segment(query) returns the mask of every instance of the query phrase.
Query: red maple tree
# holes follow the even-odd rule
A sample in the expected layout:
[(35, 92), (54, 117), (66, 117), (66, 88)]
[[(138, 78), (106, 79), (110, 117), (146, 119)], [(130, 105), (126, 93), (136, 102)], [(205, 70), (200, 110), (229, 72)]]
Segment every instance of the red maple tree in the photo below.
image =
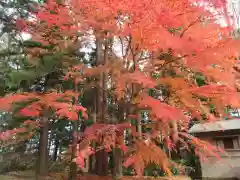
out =
[[(213, 117), (208, 108), (208, 104), (214, 104), (220, 118), (224, 116), (224, 110), (225, 106), (239, 107), (239, 96), (236, 85), (235, 56), (238, 49), (239, 40), (233, 40), (230, 34), (230, 28), (224, 28), (215, 23), (216, 17), (201, 6), (193, 5), (192, 1), (182, 0), (143, 0), (139, 1), (127, 0), (113, 0), (109, 1), (89, 0), (73, 0), (62, 3), (58, 3), (54, 1), (49, 1), (38, 9), (36, 16), (38, 21), (26, 22), (25, 30), (32, 34), (36, 34), (32, 39), (47, 44), (55, 44), (58, 49), (63, 49), (76, 42), (79, 32), (86, 35), (91, 28), (98, 42), (101, 40), (105, 48), (99, 50), (103, 52), (101, 57), (105, 62), (95, 67), (89, 68), (81, 64), (69, 69), (65, 79), (73, 79), (76, 84), (81, 82), (85, 87), (89, 85), (85, 77), (97, 77), (102, 74), (110, 76), (112, 89), (108, 91), (114, 94), (117, 104), (122, 100), (127, 100), (130, 92), (130, 103), (133, 110), (130, 114), (138, 120), (137, 132), (135, 125), (125, 124), (110, 125), (106, 123), (97, 123), (86, 129), (84, 136), (85, 140), (80, 143), (76, 159), (76, 163), (82, 166), (85, 158), (94, 152), (89, 146), (91, 141), (97, 141), (99, 145), (96, 150), (104, 148), (109, 150), (117, 146), (126, 151), (131, 151), (130, 156), (125, 160), (124, 166), (133, 166), (137, 175), (142, 175), (144, 168), (151, 163), (159, 165), (166, 173), (171, 174), (169, 169), (172, 164), (163, 150), (156, 145), (155, 141), (159, 141), (160, 134), (164, 137), (165, 146), (169, 149), (174, 148), (174, 144), (178, 141), (186, 144), (190, 142), (197, 148), (196, 152), (206, 144), (209, 148), (204, 148), (205, 152), (215, 153), (218, 149), (191, 136), (180, 132), (187, 130), (190, 119), (196, 117), (201, 119), (201, 114), (205, 114), (210, 121)], [(52, 108), (57, 116), (65, 116), (72, 120), (76, 120), (78, 111), (85, 113), (85, 109), (78, 105), (68, 105), (72, 102), (59, 103), (55, 100), (74, 94), (73, 93), (49, 93), (39, 96), (35, 94), (15, 95), (2, 98), (1, 108), (7, 108), (14, 102), (28, 100), (33, 98), (38, 100), (21, 109), (20, 113), (26, 116), (40, 116), (45, 108)], [(149, 88), (156, 89), (160, 85), (166, 86), (170, 92), (168, 98), (162, 101), (150, 96), (148, 92)], [(149, 112), (153, 123), (149, 124), (152, 130), (151, 132), (143, 133), (141, 129), (139, 112), (143, 110)], [(106, 40), (118, 39), (123, 50), (121, 57), (116, 56)], [(194, 79), (194, 72), (200, 72), (205, 75), (207, 85), (198, 87)], [(134, 143), (130, 144), (131, 149), (125, 147), (123, 135), (124, 129), (131, 129), (131, 135)], [(226, 2), (222, 1), (210, 1), (215, 8), (224, 7)], [(58, 28), (53, 32), (71, 39), (58, 39), (51, 33), (54, 26)], [(176, 75), (165, 75), (170, 70), (174, 71)], [(154, 79), (152, 74), (158, 74), (160, 78)], [(202, 102), (199, 97), (207, 99)], [(145, 66), (141, 67), (143, 61)]]

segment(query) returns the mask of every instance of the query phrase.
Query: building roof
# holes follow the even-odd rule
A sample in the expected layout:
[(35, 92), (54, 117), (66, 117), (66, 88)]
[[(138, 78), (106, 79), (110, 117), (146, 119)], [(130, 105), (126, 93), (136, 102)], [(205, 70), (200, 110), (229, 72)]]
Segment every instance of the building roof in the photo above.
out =
[(189, 131), (189, 133), (196, 133), (211, 132), (231, 130), (240, 130), (240, 119), (232, 119), (230, 120), (224, 120), (212, 122), (201, 124), (196, 124), (191, 127)]

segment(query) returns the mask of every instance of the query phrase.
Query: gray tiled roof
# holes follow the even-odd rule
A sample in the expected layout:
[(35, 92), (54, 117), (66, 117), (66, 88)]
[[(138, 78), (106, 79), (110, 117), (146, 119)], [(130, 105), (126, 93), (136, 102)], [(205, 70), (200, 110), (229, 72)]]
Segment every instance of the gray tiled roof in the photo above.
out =
[(233, 119), (229, 120), (224, 120), (212, 122), (201, 124), (196, 124), (191, 127), (189, 131), (189, 133), (193, 133), (210, 132), (216, 131), (233, 130), (240, 130), (240, 119)]

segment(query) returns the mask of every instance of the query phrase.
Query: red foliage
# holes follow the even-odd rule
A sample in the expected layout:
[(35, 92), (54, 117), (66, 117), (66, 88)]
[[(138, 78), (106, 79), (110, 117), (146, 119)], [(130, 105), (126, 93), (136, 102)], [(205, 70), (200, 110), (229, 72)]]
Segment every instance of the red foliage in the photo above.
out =
[(79, 167), (84, 168), (85, 164), (84, 159), (91, 155), (95, 153), (93, 149), (91, 147), (87, 146), (86, 148), (79, 151), (79, 150), (77, 151), (76, 156), (76, 158), (72, 161), (76, 162), (76, 163)]
[(128, 149), (126, 145), (121, 145), (120, 148), (123, 152), (128, 152)]
[(95, 123), (89, 127), (84, 131), (84, 137), (88, 140), (98, 142), (96, 143), (101, 144), (96, 148), (99, 150), (104, 149), (109, 152), (110, 151), (114, 148), (117, 147), (123, 150), (123, 152), (126, 152), (127, 151), (127, 147), (125, 146), (123, 142), (124, 140), (123, 135), (123, 131), (126, 129), (130, 128), (132, 126), (128, 123), (116, 124), (117, 125), (111, 124), (99, 124)]
[(17, 19), (16, 22), (16, 27), (21, 31), (26, 31), (27, 27), (28, 27), (26, 22), (20, 19)]
[(29, 138), (33, 135), (31, 130), (36, 128), (38, 127), (38, 123), (35, 121), (29, 120), (24, 121), (19, 128), (14, 128), (16, 129), (9, 130), (2, 132), (0, 132), (0, 141), (7, 141), (12, 139), (14, 135), (15, 136), (20, 136), (24, 133), (25, 134), (27, 133), (29, 137)]
[(24, 116), (31, 117), (36, 117), (40, 116), (40, 111), (36, 110), (38, 109), (30, 108), (24, 108), (22, 109), (21, 109), (19, 114)]
[[(10, 110), (12, 106), (14, 103), (27, 102), (31, 100), (35, 100), (34, 102), (30, 103), (21, 109), (20, 108), (19, 115), (20, 115), (28, 117), (35, 117), (42, 116), (48, 109), (48, 108), (52, 109), (56, 111), (55, 114), (60, 117), (66, 117), (70, 120), (77, 120), (78, 118), (78, 112), (82, 112), (82, 116), (87, 119), (86, 109), (79, 105), (72, 105), (71, 101), (73, 96), (75, 99), (78, 95), (78, 94), (71, 91), (68, 91), (64, 93), (52, 93), (54, 92), (44, 94), (42, 95), (32, 93), (26, 94), (19, 94), (5, 97), (1, 99), (0, 98), (1, 105), (1, 109)], [(61, 99), (64, 102), (60, 102)]]
[(17, 94), (9, 95), (5, 97), (0, 99), (0, 109), (8, 111), (11, 109), (13, 103), (16, 102), (22, 102), (26, 101), (30, 99), (34, 99), (35, 98), (35, 94), (31, 93), (26, 93), (24, 94)]
[(207, 157), (210, 156), (218, 158), (219, 161), (221, 158), (220, 154), (221, 155), (226, 155), (228, 156), (226, 152), (224, 152), (224, 150), (211, 144), (210, 143), (199, 139), (188, 134), (184, 133), (180, 133), (181, 136), (185, 138), (190, 139), (190, 141), (189, 143), (195, 147), (195, 151), (196, 155), (200, 157), (202, 161), (203, 160), (207, 160)]
[(145, 108), (150, 108), (151, 110), (151, 112), (155, 118), (153, 119), (158, 119), (164, 121), (172, 120), (177, 119), (182, 120), (186, 120), (187, 118), (182, 110), (178, 109), (164, 103), (162, 103), (158, 100), (151, 97), (144, 93), (140, 95), (140, 99), (138, 102), (138, 106), (144, 109)]

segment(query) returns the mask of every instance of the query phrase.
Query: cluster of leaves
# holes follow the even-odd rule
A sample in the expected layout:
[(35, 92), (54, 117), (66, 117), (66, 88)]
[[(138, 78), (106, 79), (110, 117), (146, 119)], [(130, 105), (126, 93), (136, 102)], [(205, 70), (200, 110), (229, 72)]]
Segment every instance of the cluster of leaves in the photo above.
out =
[[(31, 117), (40, 117), (44, 116), (45, 113), (48, 113), (52, 111), (60, 118), (65, 117), (69, 119), (70, 120), (77, 120), (78, 118), (78, 112), (81, 111), (84, 118), (85, 116), (85, 119), (87, 115), (86, 113), (86, 109), (79, 105), (73, 105), (68, 101), (72, 102), (73, 98), (79, 97), (78, 96), (78, 94), (70, 91), (63, 93), (54, 93), (54, 92), (41, 95), (35, 93), (19, 94), (6, 97), (0, 101), (3, 105), (4, 106), (0, 108), (10, 111), (9, 107), (10, 108), (12, 108), (14, 103), (20, 103), (18, 102), (24, 103), (24, 107), (15, 107), (17, 112), (20, 116)], [(5, 140), (7, 137), (15, 134), (18, 133), (26, 132), (28, 130), (24, 128), (17, 128), (19, 129), (9, 130), (6, 132), (1, 133), (1, 140)], [(25, 121), (24, 124), (34, 124), (37, 122), (33, 121)]]

